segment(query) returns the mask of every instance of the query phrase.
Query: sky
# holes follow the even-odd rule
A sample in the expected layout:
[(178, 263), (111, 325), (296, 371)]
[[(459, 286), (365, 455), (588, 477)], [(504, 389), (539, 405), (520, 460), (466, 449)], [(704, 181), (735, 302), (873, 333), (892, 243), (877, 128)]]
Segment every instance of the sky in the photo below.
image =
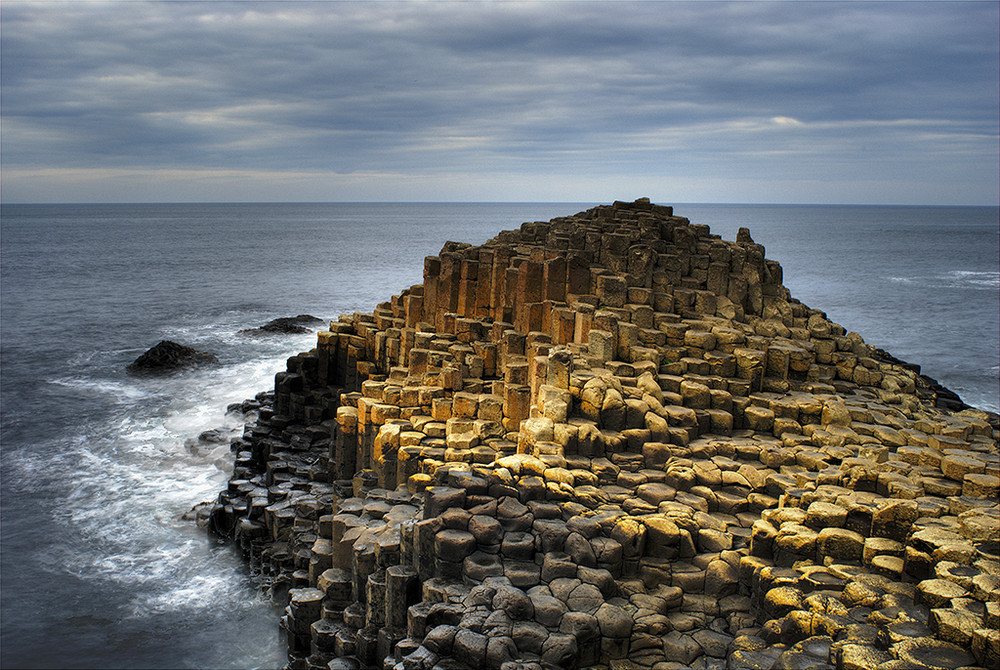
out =
[(609, 202), (647, 196), (658, 202), (813, 203), (997, 205), (1000, 197), (1000, 2), (983, 2), (238, 2), (31, 2), (4, 0), (0, 10), (0, 198), (4, 202), (402, 201)]

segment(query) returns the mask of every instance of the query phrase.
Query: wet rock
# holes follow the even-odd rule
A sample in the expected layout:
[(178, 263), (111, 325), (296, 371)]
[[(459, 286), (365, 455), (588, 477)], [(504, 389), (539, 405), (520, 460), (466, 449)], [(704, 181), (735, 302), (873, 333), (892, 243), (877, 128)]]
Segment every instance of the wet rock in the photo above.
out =
[(169, 340), (162, 340), (140, 356), (126, 368), (127, 372), (136, 375), (146, 375), (165, 374), (202, 365), (218, 363), (218, 358), (213, 354), (195, 349)]
[(279, 334), (302, 334), (314, 331), (325, 322), (320, 319), (311, 315), (304, 314), (293, 317), (281, 317), (270, 321), (256, 328), (239, 330), (239, 334), (250, 335)]

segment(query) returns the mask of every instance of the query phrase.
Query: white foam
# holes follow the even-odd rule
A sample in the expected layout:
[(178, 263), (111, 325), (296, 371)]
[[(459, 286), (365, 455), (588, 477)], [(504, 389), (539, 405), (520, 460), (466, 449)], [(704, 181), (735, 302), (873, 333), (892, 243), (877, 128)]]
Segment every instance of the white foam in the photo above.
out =
[(994, 271), (969, 271), (957, 270), (949, 272), (944, 276), (945, 280), (950, 282), (952, 286), (960, 288), (966, 287), (971, 288), (995, 288), (1000, 287), (1000, 272)]
[(211, 576), (193, 575), (185, 583), (134, 601), (133, 617), (146, 617), (168, 611), (175, 611), (179, 609), (200, 608), (207, 606), (206, 600), (216, 603), (225, 602), (228, 608), (255, 604), (252, 599), (245, 597), (245, 588), (237, 593), (232, 589), (233, 579), (228, 575), (215, 575)]
[(140, 387), (130, 383), (117, 382), (112, 380), (96, 380), (79, 377), (64, 377), (50, 380), (51, 384), (75, 390), (82, 394), (99, 393), (111, 396), (112, 398), (131, 401), (150, 398), (159, 394), (149, 389)]
[(951, 289), (995, 289), (1000, 288), (1000, 272), (992, 271), (974, 271), (954, 270), (943, 274), (914, 276), (890, 276), (886, 279), (893, 283), (909, 285), (917, 285), (932, 289), (946, 288)]
[(111, 380), (64, 377), (51, 383), (85, 393), (99, 393), (110, 402), (107, 420), (82, 422), (79, 433), (10, 454), (8, 475), (18, 483), (14, 489), (49, 491), (61, 501), (51, 514), (65, 529), (65, 540), (35, 557), (50, 570), (69, 573), (100, 588), (122, 589), (130, 594), (131, 616), (139, 618), (177, 609), (209, 609), (261, 606), (256, 590), (248, 585), (242, 565), (232, 556), (225, 562), (211, 549), (206, 533), (180, 517), (199, 502), (214, 500), (225, 485), (232, 462), (228, 442), (185, 445), (204, 431), (218, 428), (241, 429), (240, 419), (226, 415), (226, 406), (273, 387), (273, 376), (288, 355), (307, 348), (299, 345), (316, 339), (314, 335), (290, 340), (243, 343), (242, 362), (195, 370), (171, 377)]

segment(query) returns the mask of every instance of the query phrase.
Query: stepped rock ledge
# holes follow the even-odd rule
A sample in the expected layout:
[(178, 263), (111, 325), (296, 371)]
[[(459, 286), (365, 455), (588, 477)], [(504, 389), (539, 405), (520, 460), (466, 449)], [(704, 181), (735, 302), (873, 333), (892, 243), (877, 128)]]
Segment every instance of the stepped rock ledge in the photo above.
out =
[(779, 267), (743, 228), (733, 243), (645, 198), (506, 230), (481, 246), (450, 242), (424, 263), (424, 279), (367, 314), (344, 315), (319, 334), (316, 349), (289, 358), (272, 391), (259, 394), (242, 437), (233, 438), (234, 474), (216, 502), (195, 508), (199, 522), (236, 541), (260, 576), (290, 596), (280, 624), (287, 637), (290, 668), (415, 670), (585, 668), (680, 670), (798, 669), (881, 670), (996, 668), (1000, 659), (1000, 462), (997, 415), (967, 407), (941, 387), (790, 296)]

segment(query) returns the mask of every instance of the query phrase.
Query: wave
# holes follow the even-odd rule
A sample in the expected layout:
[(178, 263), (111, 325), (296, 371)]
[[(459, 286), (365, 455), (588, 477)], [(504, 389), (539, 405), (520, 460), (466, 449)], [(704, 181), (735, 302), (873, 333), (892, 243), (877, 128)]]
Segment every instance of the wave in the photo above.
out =
[(232, 576), (222, 574), (210, 576), (195, 574), (189, 576), (184, 584), (170, 587), (164, 591), (134, 600), (134, 617), (147, 617), (166, 612), (174, 612), (180, 609), (204, 608), (210, 602), (220, 606), (224, 604), (228, 611), (267, 604), (265, 596), (233, 587), (240, 582)]
[(943, 273), (931, 275), (903, 276), (889, 276), (885, 279), (892, 283), (910, 285), (918, 285), (933, 289), (990, 289), (995, 290), (1000, 288), (1000, 271), (977, 271), (955, 270)]
[[(222, 561), (204, 532), (180, 517), (199, 502), (215, 499), (231, 472), (232, 458), (228, 441), (202, 441), (197, 438), (204, 431), (222, 428), (237, 436), (242, 428), (241, 418), (226, 414), (226, 406), (271, 388), (275, 371), (283, 369), (285, 357), (303, 349), (312, 336), (243, 342), (236, 362), (160, 378), (131, 378), (118, 371), (119, 379), (85, 375), (88, 369), (107, 375), (107, 367), (94, 365), (93, 359), (80, 358), (79, 374), (52, 379), (49, 384), (85, 396), (99, 396), (100, 403), (78, 407), (91, 407), (90, 414), (81, 414), (49, 439), (24, 444), (4, 454), (5, 494), (25, 501), (26, 510), (54, 524), (59, 543), (26, 544), (17, 551), (55, 579), (64, 574), (103, 593), (118, 593), (116, 618), (134, 620), (179, 610), (196, 610), (207, 616), (215, 611), (269, 607), (236, 555)], [(218, 334), (224, 327), (205, 325), (199, 332)], [(26, 516), (18, 521), (27, 529), (33, 524)]]
[(954, 282), (956, 288), (970, 287), (977, 288), (996, 288), (1000, 287), (1000, 272), (996, 271), (967, 271), (957, 270), (946, 273), (945, 279)]
[(48, 383), (77, 391), (83, 394), (98, 393), (108, 395), (121, 400), (133, 401), (153, 398), (160, 394), (148, 388), (143, 388), (132, 383), (103, 379), (91, 379), (80, 377), (65, 377), (49, 380)]

